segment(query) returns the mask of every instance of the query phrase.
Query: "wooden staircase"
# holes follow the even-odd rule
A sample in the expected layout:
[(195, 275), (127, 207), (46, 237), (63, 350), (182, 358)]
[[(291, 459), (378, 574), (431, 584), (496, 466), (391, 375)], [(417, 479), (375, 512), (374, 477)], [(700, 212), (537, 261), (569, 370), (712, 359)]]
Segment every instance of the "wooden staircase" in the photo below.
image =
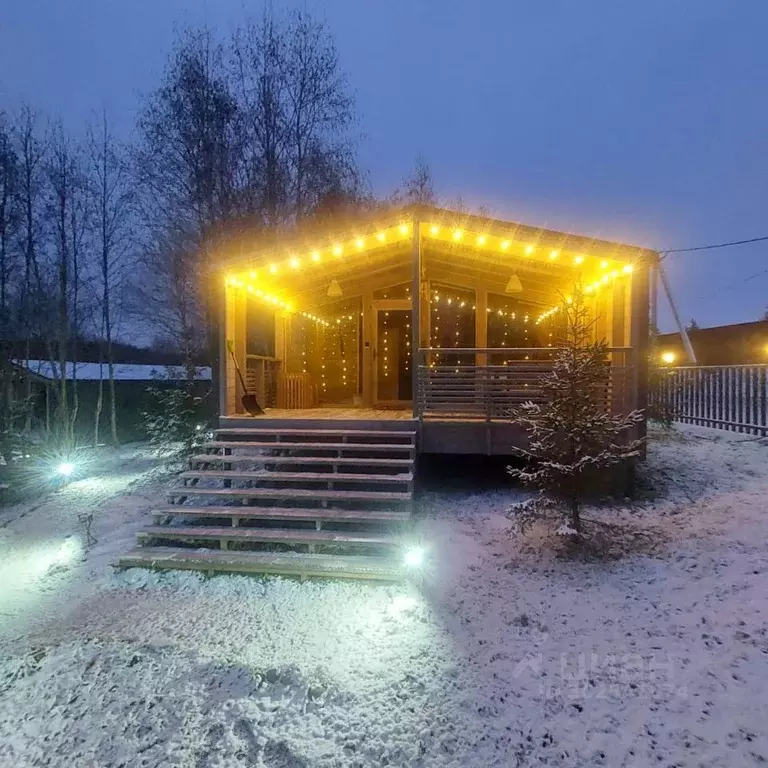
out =
[(152, 510), (154, 524), (138, 531), (138, 546), (119, 559), (118, 566), (278, 574), (306, 576), (400, 580), (405, 574), (403, 555), (411, 513), (416, 445), (415, 425), (411, 420), (376, 421), (324, 421), (321, 429), (315, 421), (253, 419), (253, 426), (216, 429), (215, 438), (191, 459), (191, 469), (180, 474), (180, 484), (169, 490), (167, 503)]

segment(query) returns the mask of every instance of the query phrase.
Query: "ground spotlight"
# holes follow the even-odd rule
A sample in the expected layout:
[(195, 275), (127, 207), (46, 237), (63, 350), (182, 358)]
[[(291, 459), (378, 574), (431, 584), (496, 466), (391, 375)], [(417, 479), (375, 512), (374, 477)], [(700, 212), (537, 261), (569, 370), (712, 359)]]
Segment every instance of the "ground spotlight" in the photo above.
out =
[(424, 548), (416, 546), (410, 548), (405, 552), (404, 561), (407, 566), (414, 568), (420, 567), (424, 561)]
[(74, 465), (68, 462), (64, 462), (59, 465), (57, 469), (57, 473), (63, 477), (70, 477), (74, 470)]

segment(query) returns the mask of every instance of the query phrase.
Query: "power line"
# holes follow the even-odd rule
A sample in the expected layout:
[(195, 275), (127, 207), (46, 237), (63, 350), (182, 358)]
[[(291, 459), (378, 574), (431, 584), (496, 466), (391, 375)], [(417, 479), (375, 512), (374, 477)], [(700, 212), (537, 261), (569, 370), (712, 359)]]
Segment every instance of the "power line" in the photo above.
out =
[(753, 243), (757, 242), (768, 241), (768, 236), (764, 236), (754, 238), (736, 241), (731, 241), (723, 243), (677, 249), (670, 249), (659, 251), (662, 256), (662, 258), (670, 254), (674, 254), (704, 250), (716, 249), (733, 246)]
[(696, 300), (697, 301), (706, 301), (717, 296), (719, 296), (739, 286), (743, 283), (750, 281), (765, 274), (768, 274), (768, 269), (764, 269), (747, 277), (726, 286), (713, 293), (707, 295)]

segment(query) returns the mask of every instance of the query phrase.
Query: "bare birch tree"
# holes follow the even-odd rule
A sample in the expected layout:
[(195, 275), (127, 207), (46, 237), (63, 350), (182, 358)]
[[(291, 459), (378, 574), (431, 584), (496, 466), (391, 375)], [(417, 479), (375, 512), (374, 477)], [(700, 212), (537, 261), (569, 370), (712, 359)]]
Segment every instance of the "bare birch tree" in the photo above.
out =
[[(136, 159), (138, 182), (142, 193), (141, 208), (146, 235), (145, 262), (146, 274), (142, 284), (143, 295), (159, 316), (186, 318), (176, 329), (181, 346), (190, 349), (189, 344), (201, 335), (186, 324), (208, 317), (202, 331), (212, 327), (211, 244), (222, 223), (232, 217), (236, 208), (236, 132), (237, 105), (231, 93), (223, 67), (221, 47), (214, 42), (208, 30), (184, 33), (171, 56), (161, 87), (150, 96), (139, 120), (141, 142)], [(190, 305), (192, 301), (201, 303), (202, 315)], [(161, 280), (179, 280), (176, 284), (158, 285)], [(209, 346), (212, 353), (216, 339), (210, 333)], [(172, 312), (168, 312), (169, 302), (175, 302)], [(184, 273), (178, 269), (183, 262)]]
[[(110, 130), (106, 114), (102, 112), (98, 124), (88, 127), (89, 188), (93, 214), (94, 246), (97, 256), (100, 285), (101, 331), (104, 342), (104, 353), (101, 359), (106, 358), (109, 401), (110, 438), (113, 445), (118, 445), (113, 341), (115, 329), (115, 306), (125, 288), (125, 264), (131, 243), (131, 228), (134, 198), (125, 149), (117, 143)], [(94, 443), (98, 445), (100, 422), (104, 398), (103, 375), (100, 375), (94, 418)]]
[[(34, 311), (39, 299), (40, 275), (38, 260), (38, 252), (41, 238), (42, 174), (45, 155), (45, 138), (41, 138), (36, 113), (29, 107), (24, 107), (21, 112), (17, 132), (17, 149), (19, 166), (18, 201), (20, 214), (21, 240), (24, 268), (19, 293), (17, 316), (17, 326), (24, 340), (25, 376), (25, 403), (31, 403), (32, 383), (28, 368), (29, 364), (34, 321)], [(28, 407), (24, 426), (27, 433), (31, 430), (31, 412)]]

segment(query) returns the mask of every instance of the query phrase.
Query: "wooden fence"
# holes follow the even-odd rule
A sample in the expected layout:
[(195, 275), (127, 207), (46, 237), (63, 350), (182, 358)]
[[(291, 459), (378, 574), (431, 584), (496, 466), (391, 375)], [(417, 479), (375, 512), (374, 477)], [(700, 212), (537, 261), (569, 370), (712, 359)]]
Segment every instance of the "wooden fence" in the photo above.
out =
[(675, 421), (756, 435), (768, 436), (768, 365), (742, 365), (738, 366), (695, 367), (678, 367), (656, 371), (654, 378), (655, 382), (649, 394), (651, 404), (656, 410), (665, 409)]

